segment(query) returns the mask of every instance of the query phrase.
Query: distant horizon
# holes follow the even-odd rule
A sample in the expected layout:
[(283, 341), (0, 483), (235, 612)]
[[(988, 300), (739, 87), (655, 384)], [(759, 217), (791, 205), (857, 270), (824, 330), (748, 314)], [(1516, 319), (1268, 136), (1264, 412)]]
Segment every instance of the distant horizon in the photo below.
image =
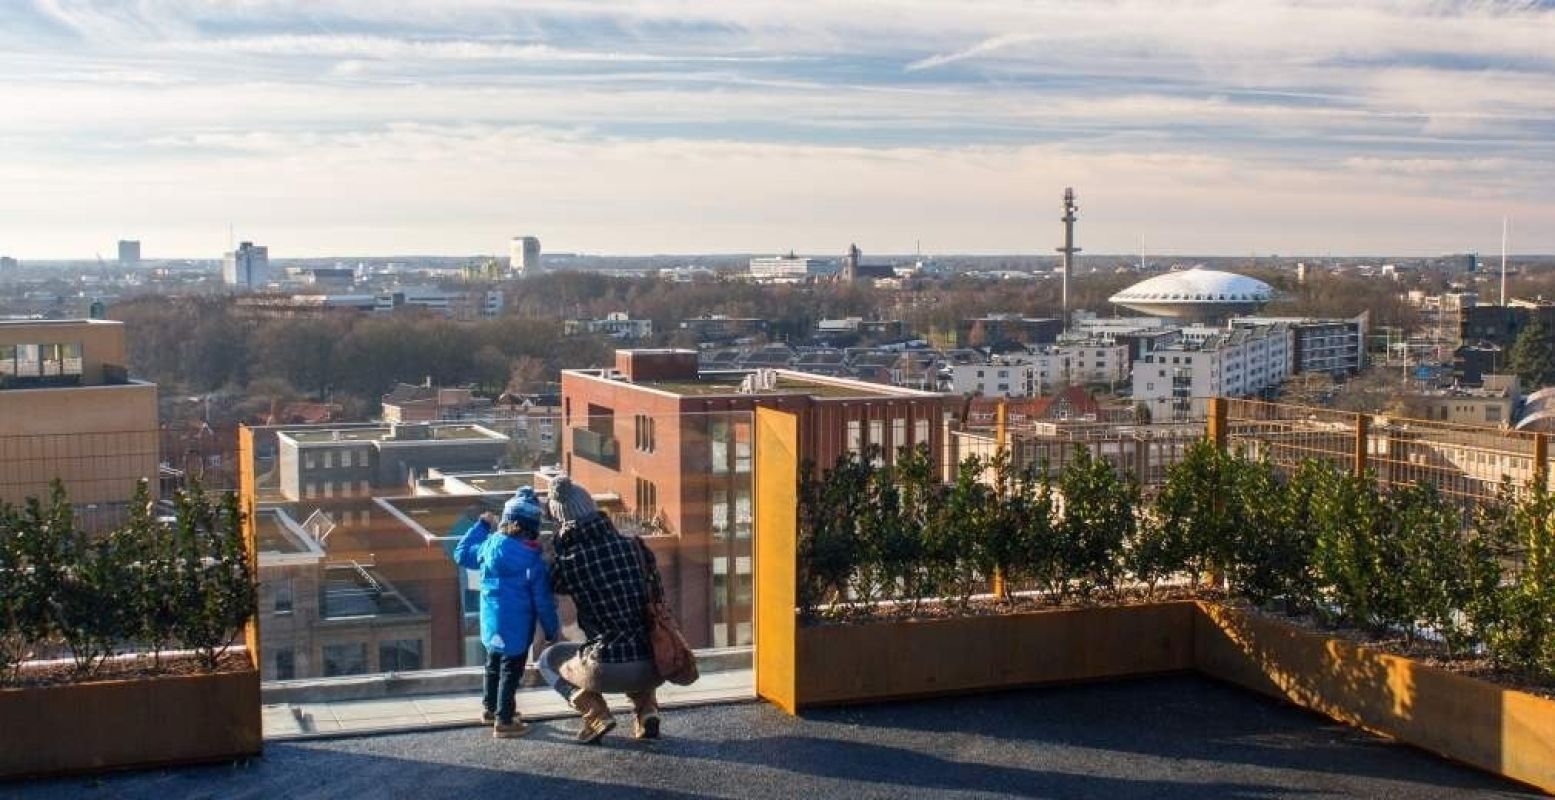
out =
[(230, 237), (269, 244), (283, 258), (354, 252), (502, 251), (511, 235), (536, 235), (553, 250), (591, 249), (625, 255), (813, 251), (913, 252), (1046, 253), (1059, 244), (1060, 199), (1066, 186), (1078, 192), (1081, 248), (1119, 253), (1392, 253), (1404, 257), (1499, 250), (1502, 220), (1510, 217), (1513, 249), (1555, 253), (1555, 0), (1407, 0), (1360, 4), (1326, 0), (1096, 0), (1011, 0), (790, 3), (783, 0), (521, 3), (499, 0), (250, 0), (234, 4), (169, 0), (15, 0), (0, 4), (0, 250), (22, 260), (110, 251), (117, 238), (138, 238), (176, 258), (218, 258)]
[[(1160, 258), (1187, 259), (1278, 259), (1282, 260), (1321, 259), (1430, 259), (1469, 255), (1473, 250), (1435, 253), (1268, 253), (1146, 252), (1146, 261)], [(547, 253), (541, 257), (620, 259), (667, 259), (754, 258), (790, 255), (790, 250), (780, 252), (762, 251), (630, 253), (567, 251)], [(456, 260), (495, 259), (506, 262), (507, 255), (488, 253), (461, 254), (451, 253), (330, 254), (278, 256), (272, 252), (270, 259), (273, 264), (282, 264), (289, 261), (433, 259)], [(1057, 260), (1057, 253), (952, 251), (939, 253), (885, 252), (864, 254), (865, 262), (871, 259), (1030, 258)], [(68, 257), (15, 257), (22, 264), (91, 264), (98, 260), (95, 256)], [(222, 256), (141, 256), (140, 264), (160, 262), (208, 262), (219, 266)], [(1129, 260), (1137, 262), (1141, 254), (1124, 252), (1082, 252), (1076, 259), (1082, 266), (1087, 259)], [(1555, 259), (1555, 252), (1519, 252), (1508, 250), (1507, 259)], [(791, 252), (795, 257), (842, 259), (842, 253), (809, 252), (796, 250)], [(1499, 263), (1500, 252), (1476, 252), (1481, 264)], [(119, 267), (117, 259), (104, 256), (101, 262), (106, 266)], [(547, 266), (544, 271), (572, 271)], [(260, 246), (268, 246), (263, 242), (253, 242)]]

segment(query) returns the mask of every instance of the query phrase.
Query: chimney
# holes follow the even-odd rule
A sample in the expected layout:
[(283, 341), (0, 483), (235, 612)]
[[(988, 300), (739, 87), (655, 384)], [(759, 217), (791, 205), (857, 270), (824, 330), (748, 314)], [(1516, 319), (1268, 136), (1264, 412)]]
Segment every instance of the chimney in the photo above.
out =
[(616, 371), (629, 382), (665, 380), (697, 380), (699, 376), (698, 356), (696, 351), (685, 349), (622, 349), (616, 351)]

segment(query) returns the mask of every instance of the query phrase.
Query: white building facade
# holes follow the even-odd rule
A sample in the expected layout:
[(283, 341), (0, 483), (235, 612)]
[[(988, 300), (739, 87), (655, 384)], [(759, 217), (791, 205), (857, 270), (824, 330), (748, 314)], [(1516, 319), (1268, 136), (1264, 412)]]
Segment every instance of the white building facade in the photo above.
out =
[(1127, 380), (1130, 363), (1127, 346), (1088, 342), (1039, 347), (1025, 353), (1014, 353), (1000, 356), (988, 365), (957, 365), (951, 367), (951, 391), (963, 394), (978, 394), (989, 397), (1008, 397), (1015, 398), (1044, 395), (1067, 386), (1093, 384), (1116, 384)]
[(801, 282), (808, 278), (828, 274), (828, 264), (824, 260), (796, 256), (791, 254), (786, 256), (760, 257), (752, 258), (749, 263), (749, 274), (753, 280), (769, 282)]
[(1160, 348), (1141, 357), (1132, 367), (1132, 397), (1136, 403), (1146, 405), (1155, 420), (1201, 416), (1207, 406), (1206, 399), (1217, 396), (1236, 397), (1250, 396), (1278, 385), (1293, 373), (1293, 334), (1287, 325), (1276, 325), (1220, 331), (1201, 339), (1184, 330), (1184, 343)]

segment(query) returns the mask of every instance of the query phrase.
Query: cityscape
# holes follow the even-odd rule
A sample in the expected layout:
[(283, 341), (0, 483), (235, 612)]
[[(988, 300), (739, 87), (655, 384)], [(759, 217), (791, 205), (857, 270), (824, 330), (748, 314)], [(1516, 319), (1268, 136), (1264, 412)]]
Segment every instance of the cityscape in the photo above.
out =
[[(960, 13), (906, 1), (879, 15), (850, 2), (803, 10), (778, 4), (534, 7), (508, 3), (132, 4), (38, 1), (0, 11), (0, 94), (17, 113), (0, 128), (0, 346), (0, 745), (0, 783), (24, 797), (71, 797), (95, 780), (125, 796), (165, 796), (170, 774), (191, 794), (357, 796), (405, 773), (423, 782), (474, 741), (489, 653), (482, 572), (455, 561), (465, 534), (527, 492), (544, 508), (535, 547), (549, 563), (574, 529), (548, 502), (579, 485), (612, 528), (644, 544), (701, 679), (660, 689), (666, 739), (645, 747), (618, 733), (583, 752), (563, 746), (582, 708), (544, 684), (539, 637), (519, 649), (530, 664), (516, 703), (540, 735), (487, 754), (432, 794), (517, 787), (550, 794), (968, 796), (1507, 796), (1555, 790), (1555, 369), (1554, 10), (1542, 3), (1194, 5), (977, 2)], [(181, 701), (65, 692), (178, 681)], [(598, 635), (573, 599), (559, 595), (561, 641)], [(88, 703), (110, 715), (73, 747), (70, 722)], [(119, 128), (80, 107), (122, 98)], [(731, 775), (700, 786), (687, 772), (715, 767)]]

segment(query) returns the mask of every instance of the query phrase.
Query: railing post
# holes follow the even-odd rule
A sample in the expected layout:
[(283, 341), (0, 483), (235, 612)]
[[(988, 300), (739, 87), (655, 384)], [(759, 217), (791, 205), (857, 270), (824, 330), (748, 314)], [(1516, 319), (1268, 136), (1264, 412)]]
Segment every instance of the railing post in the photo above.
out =
[[(1008, 458), (1007, 450), (1008, 446), (1007, 413), (1008, 399), (1000, 397), (996, 409), (996, 453), (1005, 453)], [(1008, 596), (1003, 570), (995, 566), (991, 579), (991, 590), (997, 600), (1005, 600)]]
[(1356, 413), (1355, 418), (1355, 431), (1353, 471), (1356, 477), (1365, 477), (1368, 467), (1368, 456), (1370, 417), (1366, 414)]
[(1226, 398), (1217, 396), (1209, 399), (1209, 409), (1206, 434), (1219, 450), (1226, 450), (1228, 436), (1228, 402)]
[(1541, 489), (1549, 490), (1549, 434), (1535, 432), (1534, 436), (1533, 467), (1531, 483)]

